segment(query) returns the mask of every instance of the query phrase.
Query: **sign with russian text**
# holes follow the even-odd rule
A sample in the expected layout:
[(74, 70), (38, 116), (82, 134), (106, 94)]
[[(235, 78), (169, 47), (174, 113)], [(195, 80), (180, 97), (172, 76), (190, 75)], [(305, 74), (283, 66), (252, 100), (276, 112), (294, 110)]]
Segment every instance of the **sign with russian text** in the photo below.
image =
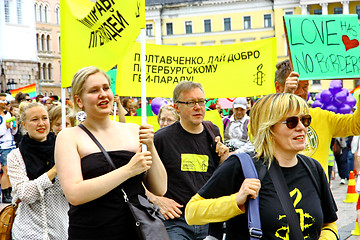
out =
[(287, 41), (290, 52), (291, 60), (294, 71), (298, 72), (300, 76), (300, 80), (329, 79), (360, 78), (360, 46), (359, 48), (360, 32), (358, 15), (352, 14), (350, 15), (284, 15), (284, 24), (286, 29)]
[(89, 66), (95, 66), (105, 71), (109, 70), (117, 64), (119, 60), (131, 46), (134, 43), (140, 32), (140, 28), (145, 26), (145, 0), (99, 0), (95, 3), (88, 0), (61, 0), (61, 56), (61, 84), (62, 88), (71, 86), (71, 82), (74, 74), (81, 68)]
[[(194, 81), (202, 84), (207, 98), (224, 97), (231, 97), (263, 95), (269, 94), (275, 92), (274, 83), (274, 75), (277, 56), (276, 55), (276, 42), (274, 37), (269, 39), (237, 44), (195, 47), (146, 44), (147, 97), (172, 97), (174, 87), (181, 81)], [(141, 75), (140, 56), (140, 44), (135, 44), (133, 47), (118, 65), (117, 86), (117, 93), (121, 96), (140, 96)]]

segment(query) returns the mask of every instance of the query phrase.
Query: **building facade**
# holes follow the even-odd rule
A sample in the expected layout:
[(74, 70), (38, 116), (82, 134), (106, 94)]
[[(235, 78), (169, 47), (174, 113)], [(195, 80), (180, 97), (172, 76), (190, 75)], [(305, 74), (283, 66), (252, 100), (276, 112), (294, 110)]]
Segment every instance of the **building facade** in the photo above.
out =
[(25, 86), (34, 82), (39, 77), (39, 60), (37, 56), (35, 36), (36, 30), (34, 18), (35, 19), (33, 8), (34, 3), (33, 0), (0, 0), (0, 74), (1, 92), (9, 92), (9, 90)]
[(61, 66), (60, 43), (60, 0), (36, 0), (32, 8), (35, 13), (36, 29), (36, 46), (39, 59), (39, 78), (37, 84), (39, 93), (45, 96), (55, 95), (60, 96), (61, 94), (61, 85), (60, 72)]
[[(360, 15), (360, 1), (341, 1), (286, 0), (207, 0), (200, 1), (185, 0), (146, 0), (146, 30), (148, 43), (159, 44), (185, 46), (202, 46), (237, 43), (259, 40), (267, 38), (276, 37), (277, 41), (277, 50), (278, 62), (288, 58), (288, 53), (283, 24), (283, 16), (286, 14), (347, 14), (351, 13)], [(328, 87), (330, 81), (312, 81), (311, 86), (313, 91), (319, 91)], [(344, 81), (344, 87), (350, 89), (354, 89), (355, 81)]]

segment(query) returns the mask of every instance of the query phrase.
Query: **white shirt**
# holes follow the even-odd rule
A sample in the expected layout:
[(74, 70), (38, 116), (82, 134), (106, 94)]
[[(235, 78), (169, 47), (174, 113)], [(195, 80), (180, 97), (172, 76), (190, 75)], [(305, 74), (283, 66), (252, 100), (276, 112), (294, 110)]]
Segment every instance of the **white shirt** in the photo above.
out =
[(0, 148), (3, 149), (15, 148), (15, 143), (13, 135), (16, 134), (16, 133), (18, 129), (16, 128), (15, 130), (11, 128), (7, 128), (6, 125), (6, 120), (11, 118), (11, 114), (8, 112), (4, 115), (6, 116), (0, 116)]
[(46, 173), (43, 174), (36, 179), (30, 181), (27, 175), (25, 165), (19, 149), (18, 148), (11, 151), (8, 155), (8, 172), (15, 196), (13, 200), (14, 201), (19, 198), (21, 201), (17, 210), (12, 230), (12, 238), (15, 240), (19, 239), (24, 240), (64, 240), (68, 238), (68, 213), (69, 205), (64, 195), (58, 179), (56, 176), (54, 183), (51, 182)]

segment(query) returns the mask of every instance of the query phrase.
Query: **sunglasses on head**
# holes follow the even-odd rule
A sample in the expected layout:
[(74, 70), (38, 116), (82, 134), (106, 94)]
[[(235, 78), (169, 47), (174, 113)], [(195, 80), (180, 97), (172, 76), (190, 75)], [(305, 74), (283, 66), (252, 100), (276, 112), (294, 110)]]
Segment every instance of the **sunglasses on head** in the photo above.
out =
[(310, 125), (311, 121), (311, 116), (309, 115), (305, 115), (301, 116), (294, 116), (286, 118), (286, 120), (281, 122), (282, 123), (286, 124), (286, 125), (289, 129), (293, 129), (298, 125), (299, 121), (299, 119), (304, 126), (304, 127), (308, 127)]

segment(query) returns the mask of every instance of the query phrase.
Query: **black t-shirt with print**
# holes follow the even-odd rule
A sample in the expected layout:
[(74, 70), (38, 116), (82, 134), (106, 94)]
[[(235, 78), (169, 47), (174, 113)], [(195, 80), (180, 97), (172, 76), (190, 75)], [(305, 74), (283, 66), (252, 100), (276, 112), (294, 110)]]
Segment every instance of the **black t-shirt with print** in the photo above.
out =
[[(212, 140), (205, 128), (200, 134), (192, 134), (183, 129), (179, 121), (178, 122), (158, 130), (155, 134), (154, 139), (155, 146), (160, 157), (166, 169), (168, 177), (168, 188), (165, 197), (168, 197), (185, 206), (192, 196), (196, 194), (199, 189), (206, 183), (213, 173), (219, 162), (213, 157), (211, 148)], [(218, 128), (214, 125), (215, 132), (219, 132)]]
[[(299, 160), (297, 165), (289, 168), (281, 168), (287, 183), (297, 215), (299, 216), (301, 226), (306, 239), (318, 239), (323, 223), (330, 223), (336, 221), (337, 217), (336, 213), (337, 209), (329, 188), (324, 171), (319, 163), (314, 160), (315, 164), (320, 176), (321, 200), (305, 166)], [(261, 183), (261, 187), (259, 197), (261, 223), (263, 234), (262, 239), (271, 239), (278, 240), (289, 239), (288, 232), (288, 227), (285, 214), (283, 210), (268, 171)], [(238, 192), (244, 179), (240, 163), (237, 157), (231, 156), (216, 170), (211, 178), (198, 193), (206, 199), (229, 195)], [(246, 212), (227, 221), (227, 239), (249, 239), (247, 220)]]

